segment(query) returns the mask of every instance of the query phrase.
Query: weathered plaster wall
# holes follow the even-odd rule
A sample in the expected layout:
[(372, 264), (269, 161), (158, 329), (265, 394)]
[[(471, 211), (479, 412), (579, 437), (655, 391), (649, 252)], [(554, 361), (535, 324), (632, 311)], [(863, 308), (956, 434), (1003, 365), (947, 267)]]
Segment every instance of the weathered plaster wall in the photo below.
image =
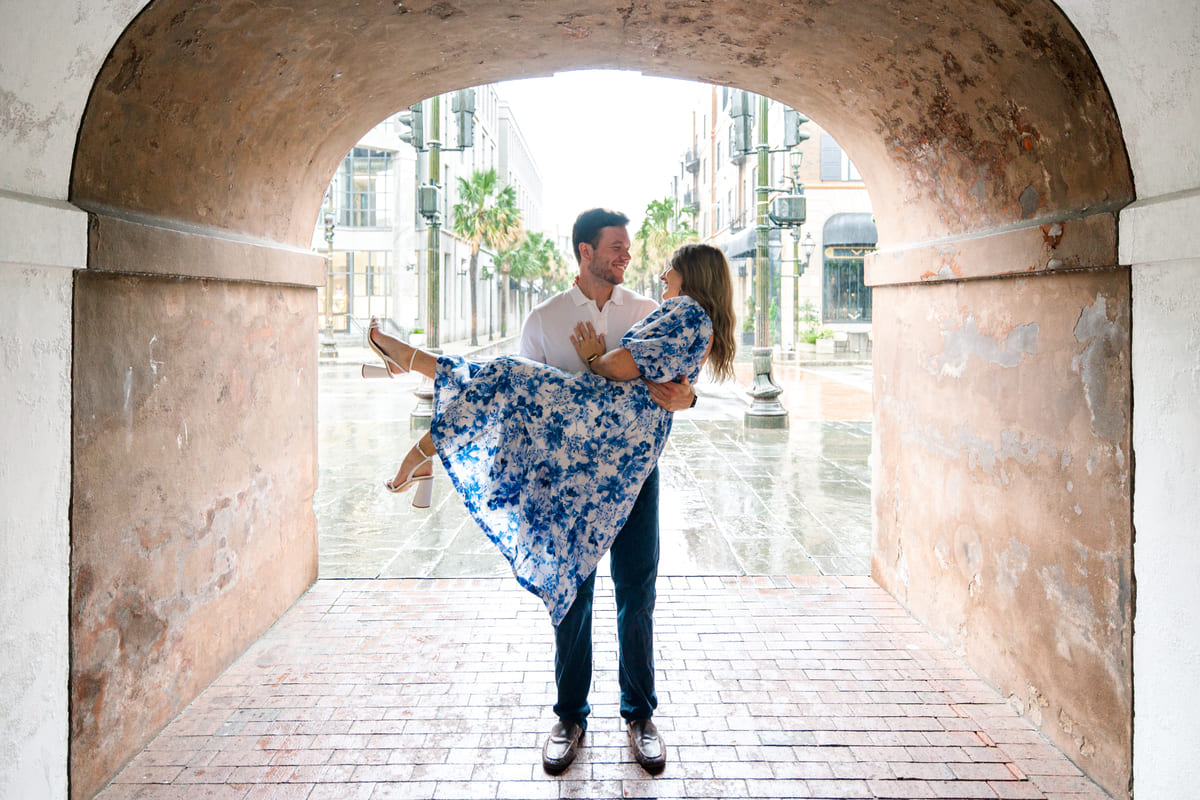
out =
[[(84, 216), (60, 204), (31, 204), (0, 193), (0, 305), (0, 463), (0, 667), (0, 796), (8, 798), (61, 798), (66, 796), (68, 631), (67, 621), (71, 337), (71, 268), (83, 265)], [(52, 246), (40, 246), (42, 234), (56, 237)], [(13, 223), (32, 220), (38, 225), (20, 230)]]
[[(1139, 603), (1135, 781), (1139, 798), (1177, 798), (1180, 786), (1195, 786), (1200, 716), (1174, 713), (1186, 705), (1160, 688), (1200, 684), (1200, 628), (1154, 623), (1166, 604), (1193, 617), (1200, 609), (1195, 595), (1176, 590), (1186, 566), (1199, 558), (1200, 537), (1180, 535), (1179, 520), (1190, 519), (1195, 497), (1184, 490), (1179, 502), (1140, 501), (1141, 491), (1165, 477), (1200, 473), (1193, 390), (1174, 374), (1190, 370), (1195, 351), (1170, 346), (1194, 324), (1180, 309), (1200, 307), (1200, 282), (1195, 278), (1200, 180), (1194, 111), (1200, 104), (1200, 6), (1190, 0), (1058, 0), (1096, 60), (1115, 103), (1142, 203), (1120, 215), (1122, 264), (1133, 264), (1134, 320), (1135, 432), (1149, 426), (1145, 416), (1161, 405), (1177, 409), (1174, 428), (1137, 441), (1138, 582), (1142, 592), (1159, 587), (1157, 570), (1168, 565), (1157, 602)], [(345, 74), (330, 70), (316, 89), (320, 112), (311, 115), (313, 126), (347, 142), (400, 102), (474, 82), (550, 72), (567, 64), (635, 67), (660, 74), (728, 81), (810, 109), (820, 105), (822, 124), (846, 114), (847, 123), (835, 132), (859, 163), (870, 142), (846, 135), (848, 128), (903, 99), (905, 76), (887, 75), (874, 88), (855, 81), (873, 65), (853, 56), (882, 49), (901, 57), (922, 41), (886, 27), (871, 29), (859, 23), (882, 18), (865, 3), (812, 3), (785, 20), (777, 3), (759, 15), (739, 3), (734, 17), (717, 4), (678, 5), (655, 18), (666, 28), (687, 25), (688, 17), (705, 25), (695, 48), (677, 48), (680, 37), (647, 29), (644, 8), (597, 3), (536, 4), (525, 19), (505, 20), (506, 6), (492, 3), (498, 20), (483, 28), (458, 13), (473, 4), (405, 3), (392, 11), (427, 23), (404, 63), (390, 64), (354, 30), (345, 52), (360, 52), (387, 77), (388, 96), (377, 95), (381, 82), (349, 91)], [(41, 253), (29, 259), (13, 257), (12, 241), (34, 241), (42, 251), (84, 247), (82, 227), (65, 230), (43, 201), (67, 198), (79, 120), (104, 57), (143, 3), (138, 0), (9, 0), (0, 34), (0, 188), (29, 198), (0, 198), (0, 257), (15, 265), (27, 290), (1, 297), (0, 337), (31, 347), (30, 328), (8, 310), (36, 295), (47, 319), (68, 317), (71, 299), (60, 295), (61, 277)], [(0, 683), (0, 707), (43, 719), (45, 731), (66, 727), (61, 696), (29, 701), (9, 675), (28, 675), (22, 664), (59, 662), (64, 639), (43, 603), (3, 594), (4, 612), (46, 623), (18, 660), (6, 653)], [(19, 509), (17, 523), (23, 534), (48, 532), (46, 552), (33, 558), (51, 557), (67, 502), (53, 492), (34, 497), (5, 481), (3, 503)], [(26, 789), (35, 774), (62, 786), (65, 764), (59, 748), (29, 749), (28, 772), (0, 774), (0, 793), (11, 788), (17, 796), (55, 796)], [(879, 3), (888, 14), (921, 16), (933, 29), (979, 16), (955, 3), (942, 13), (929, 6)], [(13, 454), (67, 464), (69, 443), (48, 431)], [(59, 375), (55, 358), (21, 366), (6, 356), (0, 374), (6, 392), (36, 369)], [(1135, 222), (1154, 239), (1154, 253), (1126, 249)], [(450, 34), (458, 30), (487, 30), (472, 50), (460, 50)], [(1001, 75), (965, 75), (1006, 95), (1011, 86)], [(268, 134), (287, 140), (298, 128), (271, 117)], [(876, 158), (867, 176), (874, 184), (887, 179), (887, 158)], [(49, 418), (61, 413), (63, 397), (52, 395), (37, 405)], [(19, 731), (0, 731), (0, 747), (26, 748)], [(339, 96), (357, 100), (354, 118), (345, 126), (345, 109), (330, 106)], [(830, 15), (854, 25), (853, 37), (831, 34)], [(820, 63), (839, 48), (849, 61), (838, 70)], [(934, 203), (940, 186), (935, 180), (912, 194)], [(924, 109), (927, 117), (954, 124), (954, 114), (928, 117), (941, 94), (933, 94)], [(1015, 13), (1028, 4), (998, 2), (983, 5)], [(329, 170), (340, 156), (336, 141), (324, 157)], [(928, 76), (936, 77), (939, 52), (930, 51)], [(210, 40), (193, 40), (197, 51), (215, 52)], [(1019, 70), (1036, 70), (1039, 59), (1031, 54)], [(722, 22), (731, 18), (748, 22), (735, 32)], [(1141, 305), (1138, 295), (1160, 287), (1162, 291)], [(952, 95), (958, 85), (943, 72), (943, 85)], [(928, 157), (946, 155), (929, 139)], [(209, 172), (215, 183), (235, 173)], [(299, 230), (315, 213), (297, 215)], [(295, 202), (316, 208), (317, 196)], [(1140, 720), (1174, 722), (1163, 728)], [(355, 78), (371, 79), (369, 68)]]
[(74, 431), (71, 578), (72, 666), (71, 797), (88, 798), (282, 613), (316, 578), (316, 528), (311, 503), (316, 481), (315, 400), (315, 299), (313, 289), (184, 278), (127, 276), (91, 271), (79, 272), (75, 284)]
[(1198, 319), (1194, 310), (1200, 307), (1200, 148), (1196, 147), (1200, 97), (1200, 5), (1192, 0), (1158, 0), (1134, 4), (1118, 0), (1060, 0), (1060, 5), (1082, 33), (1100, 67), (1120, 117), (1140, 200), (1120, 215), (1120, 263), (1131, 265), (1133, 308), (1134, 449), (1136, 464), (1134, 504), (1137, 620), (1134, 642), (1134, 793), (1138, 800), (1175, 800), (1200, 786), (1200, 698), (1189, 687), (1200, 685), (1200, 627), (1193, 623), (1200, 611), (1200, 527), (1195, 518), (1200, 503), (1200, 405), (1197, 401)]
[(1131, 492), (1128, 271), (1114, 270), (1035, 276), (1029, 278), (878, 287), (874, 296), (876, 447), (873, 476), (877, 523), (873, 575), (1048, 734), (1070, 756), (1105, 786), (1121, 788), (1128, 782), (1132, 707), (1130, 645), (1132, 632), (1130, 496)]
[[(541, 2), (358, 4), (303, 0), (284, 9), (269, 6), (157, 0), (126, 29), (98, 76), (80, 131), (70, 198), (96, 214), (91, 255), (111, 259), (112, 270), (170, 263), (168, 273), (206, 262), (169, 250), (186, 238), (167, 235), (156, 244), (138, 233), (157, 228), (274, 245), (306, 246), (324, 183), (355, 138), (388, 112), (425, 96), (474, 83), (588, 66), (629, 68), (731, 84), (775, 96), (816, 118), (849, 149), (869, 183), (889, 257), (879, 268), (882, 283), (993, 276), (1114, 263), (1115, 211), (1134, 197), (1117, 118), (1086, 47), (1052, 3), (982, 0), (911, 0), (905, 4), (855, 3), (853, 15), (833, 0), (784, 9), (772, 2), (647, 3), (622, 6), (591, 0), (557, 3), (550, 14)], [(1087, 724), (1114, 710), (1104, 705)]]
[[(159, 0), (138, 17), (114, 48), (98, 79), (81, 130), (72, 182), (72, 200), (178, 219), (295, 245), (307, 244), (321, 197), (309, 187), (323, 184), (354, 140), (390, 111), (442, 91), (503, 78), (544, 75), (563, 68), (613, 67), (742, 86), (804, 109), (847, 147), (870, 184), (876, 209), (904, 208), (904, 214), (880, 214), (881, 236), (890, 241), (922, 240), (1077, 212), (1073, 199), (1087, 195), (1091, 207), (1122, 204), (1133, 198), (1117, 121), (1089, 53), (1060, 12), (1049, 2), (1016, 3), (987, 0), (912, 0), (899, 4), (824, 2), (788, 9), (772, 2), (642, 3), (623, 7), (598, 0), (569, 0), (548, 9), (542, 2), (355, 4), (302, 0), (283, 9)], [(130, 172), (148, 179), (127, 182)]]

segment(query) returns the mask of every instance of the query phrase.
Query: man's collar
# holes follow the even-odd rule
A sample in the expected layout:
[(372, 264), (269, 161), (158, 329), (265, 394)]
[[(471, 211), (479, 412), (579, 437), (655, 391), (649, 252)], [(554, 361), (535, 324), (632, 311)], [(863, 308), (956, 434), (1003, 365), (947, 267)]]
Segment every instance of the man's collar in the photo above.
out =
[[(569, 295), (576, 306), (581, 306), (590, 303), (595, 305), (594, 301), (586, 296), (578, 286), (577, 283), (573, 283), (568, 292)], [(617, 305), (623, 305), (628, 291), (623, 286), (615, 285), (608, 301)]]

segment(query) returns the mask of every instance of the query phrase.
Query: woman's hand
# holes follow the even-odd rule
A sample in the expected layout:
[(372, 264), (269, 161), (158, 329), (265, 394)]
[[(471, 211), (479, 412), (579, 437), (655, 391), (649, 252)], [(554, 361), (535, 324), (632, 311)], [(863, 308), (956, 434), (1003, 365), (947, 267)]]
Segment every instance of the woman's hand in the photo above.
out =
[(595, 359), (606, 352), (604, 334), (597, 334), (592, 322), (579, 322), (575, 327), (570, 340), (581, 360), (590, 368)]
[(625, 381), (640, 377), (641, 373), (628, 350), (622, 347), (607, 352), (604, 334), (597, 334), (593, 325), (589, 322), (580, 322), (575, 327), (570, 339), (579, 357), (592, 372), (610, 380)]

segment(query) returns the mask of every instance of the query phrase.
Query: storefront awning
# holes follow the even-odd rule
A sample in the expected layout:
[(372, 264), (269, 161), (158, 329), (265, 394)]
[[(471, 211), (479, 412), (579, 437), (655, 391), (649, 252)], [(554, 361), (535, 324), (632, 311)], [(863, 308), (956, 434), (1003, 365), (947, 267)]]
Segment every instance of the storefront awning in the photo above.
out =
[[(752, 258), (756, 256), (757, 244), (757, 229), (753, 227), (747, 227), (726, 240), (717, 244), (725, 254), (727, 259), (744, 258)], [(780, 228), (773, 228), (768, 231), (769, 255), (771, 261), (777, 261), (779, 257), (780, 243)]]
[(828, 218), (822, 229), (822, 244), (826, 247), (838, 245), (866, 245), (873, 246), (877, 244), (878, 234), (871, 213), (837, 213)]

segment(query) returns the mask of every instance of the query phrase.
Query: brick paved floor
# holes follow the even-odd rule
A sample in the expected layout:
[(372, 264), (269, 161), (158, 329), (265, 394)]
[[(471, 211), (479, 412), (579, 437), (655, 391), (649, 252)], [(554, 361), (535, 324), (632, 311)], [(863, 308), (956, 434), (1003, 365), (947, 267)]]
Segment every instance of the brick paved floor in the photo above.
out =
[(563, 776), (549, 777), (540, 768), (540, 746), (552, 722), (552, 638), (547, 616), (537, 600), (507, 578), (319, 581), (277, 624), (138, 755), (98, 798), (105, 800), (271, 799), (350, 800), (493, 798), (1008, 798), (1094, 799), (1107, 797), (867, 577), (662, 577), (656, 635), (660, 704), (656, 719), (668, 745), (669, 765), (654, 779), (632, 762), (618, 715), (611, 588), (605, 578), (598, 586), (594, 712), (581, 756)]

